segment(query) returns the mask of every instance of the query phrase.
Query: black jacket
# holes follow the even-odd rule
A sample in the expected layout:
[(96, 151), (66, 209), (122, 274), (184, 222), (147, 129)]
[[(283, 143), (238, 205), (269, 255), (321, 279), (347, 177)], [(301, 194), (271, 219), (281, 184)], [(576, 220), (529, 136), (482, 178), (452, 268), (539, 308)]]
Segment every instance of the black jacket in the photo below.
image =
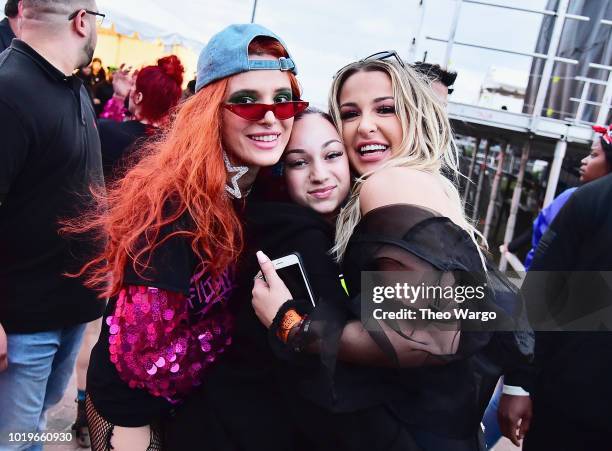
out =
[[(610, 406), (612, 402), (612, 385), (610, 379), (612, 372), (612, 286), (609, 281), (612, 265), (612, 174), (578, 189), (559, 213), (537, 248), (532, 265), (523, 286), (530, 319), (535, 328), (550, 330), (536, 333), (535, 364), (536, 375), (530, 388), (534, 401), (559, 410), (591, 428), (610, 429)], [(544, 321), (553, 317), (561, 330), (553, 331)]]
[(4, 18), (4, 19), (0, 21), (0, 53), (10, 46), (12, 39), (16, 37), (11, 28), (9, 23), (8, 18)]

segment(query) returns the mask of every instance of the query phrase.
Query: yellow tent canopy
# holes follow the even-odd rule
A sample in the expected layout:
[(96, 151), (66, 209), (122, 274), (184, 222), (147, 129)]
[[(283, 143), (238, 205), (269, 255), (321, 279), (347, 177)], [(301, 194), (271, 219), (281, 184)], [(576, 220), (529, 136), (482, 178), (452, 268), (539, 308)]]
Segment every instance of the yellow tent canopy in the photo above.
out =
[(140, 39), (138, 33), (127, 35), (117, 33), (114, 25), (110, 28), (98, 28), (98, 42), (94, 56), (100, 58), (104, 67), (118, 67), (123, 63), (136, 69), (148, 65), (156, 64), (157, 59), (172, 54), (178, 56), (185, 68), (184, 81), (184, 86), (195, 77), (198, 56), (194, 51), (179, 44), (165, 45), (161, 40), (147, 41)]

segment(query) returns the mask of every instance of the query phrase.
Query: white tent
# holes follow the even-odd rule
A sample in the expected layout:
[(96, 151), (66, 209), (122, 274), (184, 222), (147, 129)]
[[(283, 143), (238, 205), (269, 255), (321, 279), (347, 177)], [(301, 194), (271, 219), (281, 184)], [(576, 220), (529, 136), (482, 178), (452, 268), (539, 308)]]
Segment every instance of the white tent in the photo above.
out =
[[(378, 0), (375, 4), (370, 1), (290, 0), (258, 0), (255, 22), (267, 27), (283, 38), (298, 66), (300, 82), (304, 89), (304, 97), (319, 107), (326, 108), (327, 92), (334, 73), (341, 67), (353, 60), (386, 49), (397, 49), (402, 54), (407, 54), (410, 44), (411, 32), (419, 17), (410, 13), (418, 9), (419, 0)], [(212, 36), (232, 23), (250, 23), (255, 0), (97, 0), (98, 9), (108, 17), (107, 24), (120, 34), (129, 36), (136, 33), (140, 41), (162, 41), (161, 50), (155, 52), (155, 58), (164, 53), (178, 53), (174, 47), (178, 44), (192, 50), (196, 56)], [(154, 61), (153, 52), (147, 58), (139, 43), (131, 42), (132, 51), (128, 52), (123, 50), (125, 40), (122, 36), (120, 45), (98, 46), (100, 55), (106, 64), (120, 64), (124, 62), (137, 66), (144, 63), (151, 65)], [(192, 70), (185, 67), (190, 77)]]
[[(418, 29), (420, 17), (419, 0), (290, 0), (257, 0), (255, 22), (267, 27), (283, 38), (297, 64), (305, 98), (321, 107), (326, 108), (328, 90), (333, 76), (338, 69), (351, 61), (382, 50), (396, 49), (403, 58), (408, 58), (412, 39)], [(173, 48), (177, 44), (192, 50), (196, 56), (212, 35), (231, 23), (250, 23), (255, 0), (97, 0), (98, 9), (108, 16), (107, 24), (123, 35), (137, 34), (140, 39), (146, 41), (160, 40), (166, 47), (155, 54), (179, 53)], [(490, 65), (507, 59), (491, 54), (475, 54), (473, 49), (458, 47), (454, 51), (454, 69), (459, 71), (458, 85), (452, 99), (458, 102), (476, 103), (484, 74)], [(425, 40), (424, 36), (447, 36), (453, 10), (454, 0), (437, 0), (428, 2), (438, 6), (427, 9), (418, 58), (422, 58), (424, 49), (428, 51), (427, 58), (428, 62), (441, 62), (445, 46), (439, 43)], [(470, 14), (463, 20), (462, 33), (468, 33), (466, 40), (479, 41), (471, 35), (487, 24), (489, 34), (480, 40), (488, 45), (500, 46), (505, 42), (503, 36), (493, 38), (492, 24), (499, 26), (502, 21), (493, 16)], [(118, 64), (125, 62), (136, 66), (144, 62), (144, 52), (138, 48), (131, 52), (117, 51), (120, 57), (115, 57), (112, 49), (104, 49), (103, 60)], [(517, 22), (503, 22), (504, 27), (516, 27)], [(535, 0), (511, 0), (525, 5)], [(531, 48), (533, 44), (529, 40), (524, 48)], [(537, 29), (533, 29), (533, 41), (537, 36)], [(149, 65), (155, 61), (152, 57), (146, 60)], [(529, 61), (525, 58), (524, 67), (528, 69)], [(524, 33), (516, 39), (522, 42)], [(518, 25), (523, 26), (523, 15)], [(524, 44), (516, 43), (517, 49)]]
[(98, 0), (98, 9), (107, 16), (107, 26), (114, 25), (116, 32), (126, 35), (137, 33), (140, 39), (152, 41), (159, 40), (167, 46), (180, 45), (189, 48), (197, 53), (214, 33), (220, 30), (223, 26), (238, 22), (249, 22), (253, 5), (252, 0), (225, 0), (221, 2), (217, 1), (197, 0), (173, 0), (172, 2), (156, 0)]

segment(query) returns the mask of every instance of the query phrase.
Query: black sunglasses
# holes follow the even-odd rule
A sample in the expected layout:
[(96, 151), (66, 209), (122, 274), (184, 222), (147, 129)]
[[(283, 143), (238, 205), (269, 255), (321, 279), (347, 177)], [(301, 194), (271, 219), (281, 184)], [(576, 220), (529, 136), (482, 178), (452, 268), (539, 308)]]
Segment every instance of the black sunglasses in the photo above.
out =
[[(403, 68), (405, 68), (405, 64), (399, 56), (395, 50), (390, 50), (386, 51), (383, 51), (375, 53), (364, 58), (358, 61), (357, 63), (362, 63), (367, 61), (378, 60), (384, 60), (390, 58), (394, 58), (399, 65)], [(336, 73), (333, 78), (337, 78), (338, 74), (348, 67), (356, 63), (351, 63), (344, 66), (339, 70)]]
[(405, 68), (405, 64), (399, 56), (397, 52), (393, 50), (385, 51), (378, 52), (364, 58), (360, 62), (371, 60), (384, 60), (390, 58), (394, 58), (399, 64), (403, 68)]
[(68, 20), (72, 20), (81, 12), (79, 11), (83, 11), (87, 14), (88, 14), (96, 16), (96, 20), (99, 25), (101, 25), (105, 18), (105, 14), (85, 9), (79, 9), (68, 16)]

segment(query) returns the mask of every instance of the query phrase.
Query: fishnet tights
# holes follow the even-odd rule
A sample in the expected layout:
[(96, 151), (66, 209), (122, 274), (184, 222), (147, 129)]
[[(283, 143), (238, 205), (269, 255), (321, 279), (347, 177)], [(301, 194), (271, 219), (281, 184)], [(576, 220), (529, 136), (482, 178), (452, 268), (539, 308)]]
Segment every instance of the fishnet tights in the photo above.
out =
[[(92, 451), (109, 451), (114, 449), (111, 444), (111, 440), (115, 425), (104, 419), (96, 410), (89, 396), (86, 396), (86, 413), (89, 427), (89, 431)], [(151, 429), (150, 442), (145, 451), (162, 451), (162, 443), (160, 431), (151, 424)]]

